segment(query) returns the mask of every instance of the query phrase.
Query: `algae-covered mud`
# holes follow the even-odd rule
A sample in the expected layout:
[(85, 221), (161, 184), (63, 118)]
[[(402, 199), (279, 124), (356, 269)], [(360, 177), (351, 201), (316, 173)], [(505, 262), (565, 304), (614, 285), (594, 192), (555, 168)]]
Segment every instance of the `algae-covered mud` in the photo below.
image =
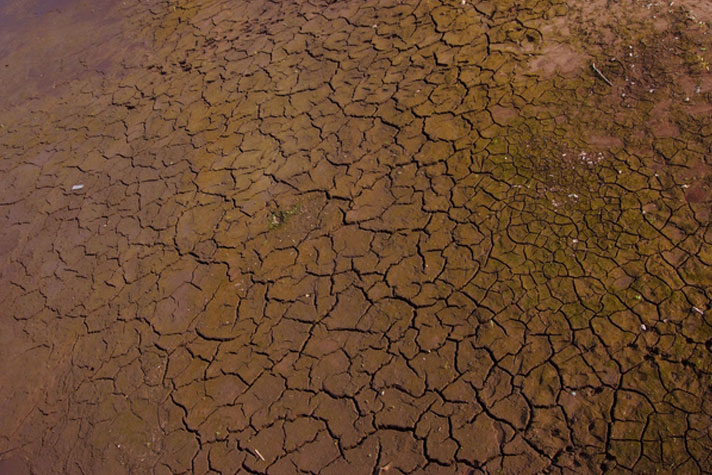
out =
[(0, 80), (0, 473), (369, 473), (700, 473), (712, 471), (712, 8), (706, 1), (461, 0), (125, 1), (98, 12), (82, 0), (56, 2), (56, 7), (15, 0), (4, 2)]

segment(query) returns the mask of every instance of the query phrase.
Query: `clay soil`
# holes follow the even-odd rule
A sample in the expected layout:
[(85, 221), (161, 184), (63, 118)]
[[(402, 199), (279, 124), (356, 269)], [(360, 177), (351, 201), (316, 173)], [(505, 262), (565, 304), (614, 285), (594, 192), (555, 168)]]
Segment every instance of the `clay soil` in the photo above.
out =
[(127, 0), (119, 2), (0, 0), (0, 474), (248, 473), (377, 474), (417, 473), (709, 473), (712, 468), (712, 5), (709, 1), (414, 0), (258, 1), (234, 0)]

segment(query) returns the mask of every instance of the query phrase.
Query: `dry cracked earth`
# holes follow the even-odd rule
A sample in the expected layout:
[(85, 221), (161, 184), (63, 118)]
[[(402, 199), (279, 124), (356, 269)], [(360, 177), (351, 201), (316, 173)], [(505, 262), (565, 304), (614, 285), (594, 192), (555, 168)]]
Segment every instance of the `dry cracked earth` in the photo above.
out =
[(49, 474), (312, 473), (335, 474), (458, 473), (710, 473), (712, 465), (712, 10), (707, 1), (459, 0), (160, 1), (2, 0), (0, 37), (0, 472)]

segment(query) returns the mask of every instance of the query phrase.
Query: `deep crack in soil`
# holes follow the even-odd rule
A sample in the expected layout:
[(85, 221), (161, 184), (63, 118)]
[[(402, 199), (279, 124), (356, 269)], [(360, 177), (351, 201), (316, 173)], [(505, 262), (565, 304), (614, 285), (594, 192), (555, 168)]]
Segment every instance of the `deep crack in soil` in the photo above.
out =
[(420, 0), (266, 1), (197, 0), (108, 2), (0, 0), (0, 372), (0, 473), (337, 473), (709, 473), (712, 469), (712, 10), (709, 1)]

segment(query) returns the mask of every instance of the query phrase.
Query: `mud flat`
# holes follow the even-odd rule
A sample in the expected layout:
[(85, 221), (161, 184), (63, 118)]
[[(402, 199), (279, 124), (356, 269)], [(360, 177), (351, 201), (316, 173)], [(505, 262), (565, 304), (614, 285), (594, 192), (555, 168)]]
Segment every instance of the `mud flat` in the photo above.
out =
[(0, 51), (0, 376), (0, 470), (22, 473), (618, 473), (700, 473), (712, 471), (712, 75), (712, 7), (701, 1), (342, 1), (123, 1), (106, 10), (79, 1), (44, 4), (13, 0), (0, 3), (4, 26)]

